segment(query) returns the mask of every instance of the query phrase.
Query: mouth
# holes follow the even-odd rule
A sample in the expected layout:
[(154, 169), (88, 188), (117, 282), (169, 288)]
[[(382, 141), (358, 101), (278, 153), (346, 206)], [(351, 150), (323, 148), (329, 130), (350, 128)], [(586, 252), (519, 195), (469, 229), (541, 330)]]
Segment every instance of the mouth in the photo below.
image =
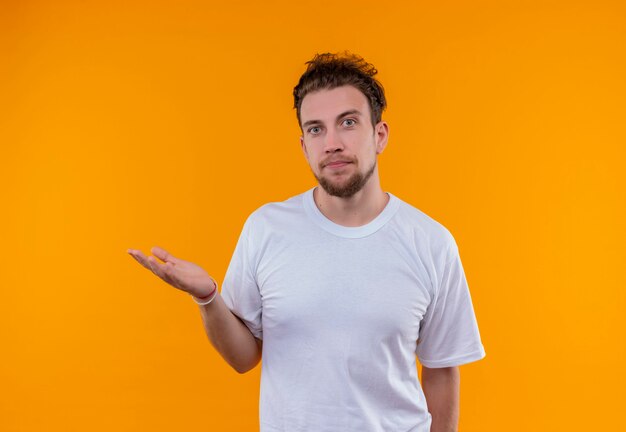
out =
[(343, 167), (351, 163), (352, 162), (346, 161), (334, 161), (336, 162), (332, 162), (325, 165), (325, 167), (334, 169)]

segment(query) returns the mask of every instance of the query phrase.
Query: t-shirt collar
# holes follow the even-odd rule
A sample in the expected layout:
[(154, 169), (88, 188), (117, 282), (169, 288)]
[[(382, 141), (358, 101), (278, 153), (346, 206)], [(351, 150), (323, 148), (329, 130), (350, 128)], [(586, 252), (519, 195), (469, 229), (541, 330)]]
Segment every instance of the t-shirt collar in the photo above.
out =
[(379, 215), (367, 224), (356, 227), (350, 227), (341, 225), (334, 222), (329, 219), (320, 211), (315, 202), (313, 193), (317, 185), (304, 193), (304, 205), (307, 215), (319, 226), (330, 233), (345, 238), (361, 238), (372, 234), (381, 228), (393, 217), (399, 206), (399, 200), (392, 193), (386, 192), (389, 196), (389, 200), (385, 207)]

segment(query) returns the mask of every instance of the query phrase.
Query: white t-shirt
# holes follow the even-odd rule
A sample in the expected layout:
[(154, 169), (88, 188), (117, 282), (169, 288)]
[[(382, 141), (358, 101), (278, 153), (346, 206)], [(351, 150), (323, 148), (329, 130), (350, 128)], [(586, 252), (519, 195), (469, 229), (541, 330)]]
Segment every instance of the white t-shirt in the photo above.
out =
[(422, 365), (433, 368), (455, 366), (479, 360), (485, 356), (466, 280), (454, 238), (444, 226), (392, 194), (384, 210), (368, 224), (357, 227), (347, 227), (334, 223), (323, 215), (313, 201), (313, 188), (286, 201), (265, 204), (252, 213), (245, 223), (223, 282), (221, 293), (226, 304), (263, 343), (260, 397), (260, 428), (262, 432), (344, 432), (348, 431), (373, 432), (393, 431), (426, 432), (430, 430), (431, 418), (417, 374), (416, 355)]

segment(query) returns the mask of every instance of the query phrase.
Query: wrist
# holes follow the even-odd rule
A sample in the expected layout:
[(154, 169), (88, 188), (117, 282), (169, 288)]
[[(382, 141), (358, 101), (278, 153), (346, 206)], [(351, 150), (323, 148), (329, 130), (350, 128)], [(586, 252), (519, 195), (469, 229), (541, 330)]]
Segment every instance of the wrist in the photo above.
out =
[(210, 293), (206, 295), (201, 297), (195, 296), (191, 293), (192, 298), (197, 304), (204, 305), (211, 303), (217, 295), (218, 293), (218, 285), (216, 281), (212, 278), (209, 276), (214, 285), (213, 289)]

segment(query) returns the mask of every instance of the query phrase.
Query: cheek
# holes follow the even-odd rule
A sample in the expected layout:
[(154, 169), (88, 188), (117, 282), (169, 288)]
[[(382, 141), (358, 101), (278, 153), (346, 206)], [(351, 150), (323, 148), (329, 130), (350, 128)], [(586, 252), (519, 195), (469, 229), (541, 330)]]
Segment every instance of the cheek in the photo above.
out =
[(315, 168), (317, 167), (319, 160), (319, 155), (316, 154), (314, 150), (311, 146), (307, 147), (305, 146), (303, 149), (304, 154), (308, 164), (312, 167)]

